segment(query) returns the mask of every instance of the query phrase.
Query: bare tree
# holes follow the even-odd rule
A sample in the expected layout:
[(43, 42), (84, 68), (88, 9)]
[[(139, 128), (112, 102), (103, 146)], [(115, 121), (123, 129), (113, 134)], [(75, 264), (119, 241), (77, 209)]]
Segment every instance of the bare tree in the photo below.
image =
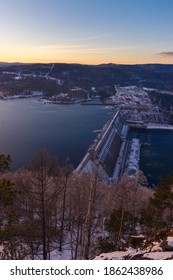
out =
[(66, 205), (67, 193), (69, 185), (69, 183), (72, 173), (73, 168), (71, 164), (67, 164), (69, 163), (67, 162), (66, 161), (61, 171), (61, 182), (63, 191), (62, 192), (62, 198), (61, 215), (61, 221), (60, 230), (59, 247), (59, 251), (62, 251), (62, 247), (64, 234), (64, 226), (65, 212), (67, 209)]
[(104, 197), (107, 195), (104, 192), (102, 177), (98, 169), (98, 166), (96, 165), (92, 173), (88, 174), (87, 177), (87, 193), (88, 191), (86, 202), (86, 212), (84, 225), (83, 244), (83, 258), (88, 260), (89, 256), (90, 258), (92, 237), (96, 228), (97, 221), (100, 217), (100, 212), (101, 214), (104, 202), (103, 196)]
[(69, 193), (67, 203), (67, 207), (70, 207), (70, 224), (69, 231), (71, 242), (71, 251), (72, 259), (79, 259), (83, 258), (86, 259), (90, 258), (95, 251), (97, 246), (97, 237), (98, 233), (102, 231), (104, 222), (103, 222), (105, 215), (104, 211), (108, 209), (104, 206), (106, 205), (108, 189), (96, 173), (92, 173), (88, 174), (73, 174), (70, 183)]
[(81, 257), (81, 247), (83, 239), (83, 232), (85, 220), (86, 212), (86, 203), (88, 194), (87, 185), (85, 181), (85, 176), (83, 177), (79, 176), (75, 174), (72, 178), (70, 184), (68, 199), (68, 204), (70, 212), (69, 219), (70, 225), (69, 229), (71, 242), (71, 255), (72, 259), (78, 259), (78, 257)]
[(110, 201), (111, 209), (111, 213), (110, 217), (106, 220), (106, 228), (114, 235), (114, 239), (113, 243), (115, 244), (115, 249), (118, 250), (120, 249), (122, 245), (121, 243), (122, 235), (128, 235), (136, 233), (136, 226), (139, 221), (140, 217), (140, 213), (141, 209), (145, 207), (148, 203), (149, 198), (152, 194), (151, 190), (147, 188), (142, 186), (141, 183), (145, 181), (144, 175), (140, 172), (132, 176), (128, 176), (127, 174), (123, 175), (120, 181), (114, 186), (112, 186), (112, 190), (111, 194), (112, 198), (112, 201)]
[[(62, 190), (61, 186), (58, 182), (57, 177), (59, 173), (59, 165), (57, 161), (54, 157), (50, 157), (44, 149), (40, 149), (30, 163), (29, 162), (28, 170), (22, 173), (22, 180), (18, 181), (20, 187), (23, 194), (23, 199), (22, 206), (24, 210), (24, 222), (28, 227), (30, 224), (30, 232), (32, 236), (30, 244), (33, 247), (33, 241), (37, 248), (42, 248), (42, 257), (44, 260), (48, 258), (50, 251), (50, 243), (56, 235), (55, 229), (57, 225), (55, 224), (57, 220), (56, 217), (56, 207), (58, 198)], [(29, 241), (27, 237), (25, 238)]]

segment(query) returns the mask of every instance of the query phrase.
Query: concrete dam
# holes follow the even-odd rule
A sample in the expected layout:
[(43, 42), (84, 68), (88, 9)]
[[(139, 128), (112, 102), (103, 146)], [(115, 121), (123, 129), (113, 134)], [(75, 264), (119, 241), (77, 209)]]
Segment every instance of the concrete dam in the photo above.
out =
[(78, 172), (88, 172), (95, 169), (93, 168), (98, 168), (99, 172), (103, 175), (104, 179), (108, 181), (117, 181), (120, 176), (124, 173), (132, 174), (136, 172), (139, 168), (140, 148), (140, 144), (138, 139), (133, 139), (130, 141), (127, 140), (129, 125), (124, 118), (121, 112), (117, 111), (109, 122), (105, 124), (102, 130), (97, 136), (91, 145), (82, 161), (78, 166), (76, 170)]

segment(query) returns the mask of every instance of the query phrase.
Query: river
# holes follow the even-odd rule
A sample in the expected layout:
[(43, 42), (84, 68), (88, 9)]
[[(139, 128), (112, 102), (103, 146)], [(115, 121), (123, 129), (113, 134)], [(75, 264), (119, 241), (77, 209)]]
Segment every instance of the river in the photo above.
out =
[(153, 184), (157, 184), (161, 179), (169, 173), (173, 172), (173, 150), (172, 146), (173, 142), (173, 130), (147, 129), (131, 129), (130, 134), (130, 138), (139, 138), (141, 143), (147, 143), (150, 145), (141, 147), (140, 160), (140, 168), (144, 173), (147, 177), (150, 186)]

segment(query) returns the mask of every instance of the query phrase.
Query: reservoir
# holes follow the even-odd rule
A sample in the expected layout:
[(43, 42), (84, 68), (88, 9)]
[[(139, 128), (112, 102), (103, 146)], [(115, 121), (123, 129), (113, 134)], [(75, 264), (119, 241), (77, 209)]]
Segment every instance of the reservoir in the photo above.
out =
[(26, 99), (6, 100), (7, 101), (0, 100), (0, 153), (10, 154), (12, 159), (12, 170), (15, 170), (26, 165), (29, 160), (33, 157), (38, 148), (46, 148), (49, 154), (56, 155), (61, 162), (65, 160), (68, 156), (70, 158), (70, 162), (76, 167), (79, 163), (93, 140), (96, 136), (95, 130), (102, 129), (103, 126), (111, 116), (113, 111), (103, 106), (83, 106), (79, 104), (64, 105), (50, 104), (45, 104), (39, 101), (35, 98), (30, 98)]
[[(56, 155), (61, 162), (68, 157), (75, 168), (81, 161), (90, 145), (97, 135), (95, 131), (100, 130), (115, 111), (104, 106), (85, 106), (78, 104), (65, 105), (47, 104), (40, 102), (35, 98), (20, 99), (4, 101), (0, 99), (0, 153), (10, 154), (13, 162), (11, 170), (15, 170), (26, 165), (36, 152), (38, 148), (46, 148), (50, 155)], [(129, 137), (134, 138), (139, 138), (141, 143), (148, 143), (149, 145), (141, 147), (140, 160), (140, 168), (147, 177), (150, 185), (158, 183), (162, 177), (173, 171), (173, 151), (172, 147), (173, 139), (173, 130), (137, 129), (131, 129)]]

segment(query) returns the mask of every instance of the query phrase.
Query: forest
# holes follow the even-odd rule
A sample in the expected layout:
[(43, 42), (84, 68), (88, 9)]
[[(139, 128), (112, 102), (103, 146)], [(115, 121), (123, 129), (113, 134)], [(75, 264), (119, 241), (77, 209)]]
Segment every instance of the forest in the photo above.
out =
[(62, 165), (58, 162), (57, 158), (49, 155), (45, 149), (39, 149), (25, 168), (20, 169), (15, 172), (10, 172), (11, 158), (9, 155), (0, 155), (0, 259), (7, 260), (17, 260), (28, 259), (35, 260), (42, 259), (46, 260), (51, 259), (69, 259), (73, 260), (92, 259), (96, 256), (104, 252), (123, 251), (130, 247), (142, 249), (159, 240), (163, 250), (173, 250), (168, 245), (166, 241), (167, 236), (173, 235), (172, 227), (173, 221), (173, 175), (169, 174), (157, 185), (153, 188), (146, 187), (146, 179), (144, 175), (141, 171), (132, 176), (123, 175), (117, 183), (111, 183), (105, 182), (98, 172), (97, 168), (91, 173), (78, 174), (67, 159)]

